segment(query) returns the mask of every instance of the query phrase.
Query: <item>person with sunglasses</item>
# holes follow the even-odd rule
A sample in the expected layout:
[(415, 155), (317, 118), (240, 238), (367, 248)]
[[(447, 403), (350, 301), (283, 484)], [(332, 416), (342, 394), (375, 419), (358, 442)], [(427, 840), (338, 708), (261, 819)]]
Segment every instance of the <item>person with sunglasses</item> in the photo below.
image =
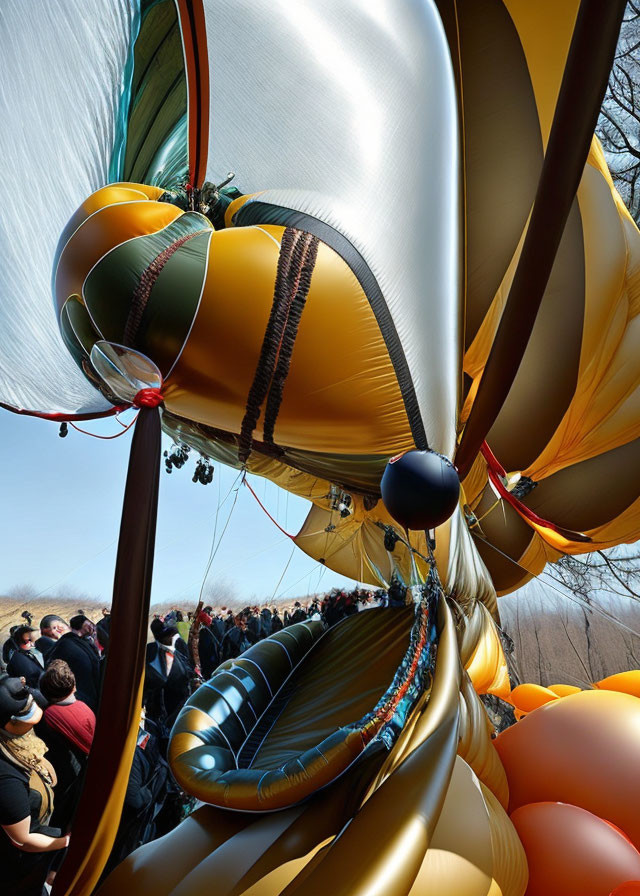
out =
[(2, 884), (12, 896), (41, 896), (45, 881), (51, 882), (49, 870), (57, 852), (69, 845), (69, 835), (62, 835), (61, 830), (47, 827), (53, 808), (53, 788), (56, 783), (55, 771), (45, 757), (46, 745), (33, 733), (34, 726), (42, 719), (42, 711), (27, 688), (24, 678), (11, 677), (6, 674), (0, 675), (0, 829), (0, 864)]
[(33, 633), (39, 631), (26, 624), (18, 627), (12, 636), (17, 648), (12, 655), (7, 665), (7, 672), (9, 676), (18, 678), (24, 677), (29, 688), (37, 688), (39, 679), (44, 669), (44, 662), (41, 654), (35, 647)]

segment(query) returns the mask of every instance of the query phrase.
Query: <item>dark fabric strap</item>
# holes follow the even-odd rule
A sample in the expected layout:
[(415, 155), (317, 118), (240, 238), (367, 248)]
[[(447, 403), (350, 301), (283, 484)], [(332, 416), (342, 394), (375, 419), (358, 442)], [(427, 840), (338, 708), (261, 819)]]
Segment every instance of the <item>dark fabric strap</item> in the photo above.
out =
[[(88, 762), (85, 783), (73, 826), (73, 836), (68, 853), (55, 881), (53, 892), (56, 896), (93, 888), (107, 859), (117, 832), (122, 805), (108, 804), (113, 787), (119, 785), (123, 799), (130, 768), (122, 759), (133, 725), (137, 731), (140, 719), (139, 693), (145, 666), (148, 617), (155, 539), (161, 447), (160, 409), (142, 408), (137, 419), (131, 446), (117, 554), (111, 616), (110, 644), (95, 734)], [(108, 820), (105, 828), (103, 817), (106, 811)]]
[(422, 450), (428, 449), (427, 437), (410, 371), (403, 348), (385, 299), (376, 278), (364, 258), (347, 237), (331, 226), (308, 214), (257, 200), (252, 200), (244, 204), (233, 217), (234, 226), (247, 226), (255, 224), (272, 224), (299, 229), (312, 234), (336, 252), (350, 268), (358, 281), (372, 309), (395, 371), (415, 446)]
[[(272, 387), (275, 374), (276, 378), (273, 394), (269, 395), (268, 416), (265, 422), (265, 441), (273, 442), (273, 431), (282, 396), (282, 392), (290, 364), (295, 337), (308, 292), (317, 254), (317, 238), (306, 232), (288, 227), (284, 231), (281, 243), (272, 306), (252, 384), (249, 391), (239, 441), (238, 455), (241, 462), (245, 463), (251, 451), (254, 431), (260, 415), (261, 407)], [(267, 429), (271, 438), (266, 438)]]
[(522, 251), (503, 313), (455, 459), (461, 481), (467, 475), (512, 386), (533, 329), (565, 226), (586, 162), (614, 56), (626, 0), (611, 0), (607, 4), (597, 0), (582, 0), (572, 38), (531, 218)]

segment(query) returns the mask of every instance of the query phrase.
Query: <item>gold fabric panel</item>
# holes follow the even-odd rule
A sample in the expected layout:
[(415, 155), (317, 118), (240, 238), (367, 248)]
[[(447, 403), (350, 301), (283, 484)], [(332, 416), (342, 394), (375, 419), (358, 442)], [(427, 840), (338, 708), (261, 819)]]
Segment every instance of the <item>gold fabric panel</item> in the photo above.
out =
[[(413, 447), (400, 390), (378, 326), (366, 296), (346, 263), (326, 245), (321, 243), (306, 305), (303, 313), (275, 431), (277, 444), (321, 453), (390, 455)], [(272, 304), (282, 227), (256, 226), (214, 232), (210, 245), (208, 271), (201, 304), (185, 348), (165, 387), (165, 404), (171, 413), (233, 433), (239, 432)], [(254, 437), (263, 439), (260, 419)]]

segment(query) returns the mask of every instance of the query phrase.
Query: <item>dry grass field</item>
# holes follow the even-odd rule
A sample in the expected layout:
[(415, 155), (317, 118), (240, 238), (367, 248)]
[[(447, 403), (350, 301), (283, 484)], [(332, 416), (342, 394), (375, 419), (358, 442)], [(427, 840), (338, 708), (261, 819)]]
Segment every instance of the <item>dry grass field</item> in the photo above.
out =
[[(514, 640), (516, 667), (522, 680), (544, 684), (563, 682), (584, 686), (614, 672), (640, 667), (640, 603), (628, 597), (609, 596), (605, 602), (595, 601), (594, 611), (587, 611), (533, 582), (516, 595), (499, 599), (503, 628)], [(102, 604), (79, 597), (0, 596), (0, 646), (8, 636), (10, 626), (22, 623), (21, 614), (25, 609), (33, 614), (34, 626), (38, 626), (41, 618), (48, 613), (54, 613), (67, 620), (81, 609), (97, 622), (102, 612)], [(236, 595), (228, 594), (225, 605), (236, 612), (250, 601), (241, 602)], [(176, 605), (169, 602), (152, 605), (151, 613), (164, 614)], [(195, 601), (182, 601), (179, 608), (186, 612), (195, 608)], [(291, 606), (294, 599), (290, 598), (280, 606)], [(620, 621), (614, 624), (612, 616)], [(299, 597), (304, 603), (307, 597)]]

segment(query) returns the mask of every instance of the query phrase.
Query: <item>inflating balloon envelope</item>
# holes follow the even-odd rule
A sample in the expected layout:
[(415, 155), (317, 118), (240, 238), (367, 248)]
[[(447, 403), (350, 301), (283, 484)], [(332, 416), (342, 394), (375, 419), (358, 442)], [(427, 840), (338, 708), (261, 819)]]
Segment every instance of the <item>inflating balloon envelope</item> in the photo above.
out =
[[(138, 406), (116, 572), (111, 639), (127, 662), (108, 667), (98, 732), (70, 852), (56, 883), (57, 893), (91, 893), (113, 842), (135, 739), (153, 550), (160, 429), (209, 457), (271, 479), (313, 503), (295, 543), (337, 572), (374, 584), (408, 584), (409, 607), (361, 612), (327, 632), (316, 622), (290, 627), (223, 666), (187, 703), (174, 728), (170, 752), (177, 781), (207, 804), (163, 840), (146, 846), (114, 872), (100, 892), (198, 893), (216, 883), (218, 893), (473, 893), (523, 894), (528, 866), (509, 816), (509, 787), (477, 693), (509, 694), (510, 686), (498, 635), (496, 595), (512, 591), (557, 557), (636, 540), (640, 535), (637, 324), (640, 236), (614, 188), (593, 132), (614, 51), (624, 3), (427, 0), (401, 3), (174, 0), (84, 4), (61, 1), (33, 6), (38, 35), (24, 33), (18, 6), (3, 11), (7, 71), (25, 101), (6, 110), (3, 158), (16, 179), (38, 184), (39, 216), (32, 231), (23, 193), (10, 195), (3, 209), (1, 400), (8, 409), (66, 421)], [(577, 784), (568, 801), (588, 811)], [(52, 263), (53, 309), (46, 279)]]

